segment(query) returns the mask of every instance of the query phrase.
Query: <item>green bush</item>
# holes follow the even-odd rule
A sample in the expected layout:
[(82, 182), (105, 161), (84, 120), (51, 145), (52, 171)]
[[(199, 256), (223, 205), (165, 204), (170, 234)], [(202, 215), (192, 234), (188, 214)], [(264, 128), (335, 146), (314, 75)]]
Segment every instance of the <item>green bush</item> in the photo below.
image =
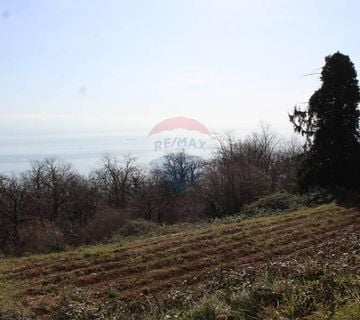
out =
[(311, 207), (331, 202), (335, 200), (343, 197), (344, 191), (339, 189), (335, 190), (315, 189), (306, 194), (305, 199), (307, 205)]
[(260, 198), (256, 201), (245, 206), (244, 207), (241, 213), (248, 215), (253, 215), (270, 214), (274, 213), (295, 211), (296, 210), (307, 207), (307, 200), (306, 196), (297, 195), (286, 192), (277, 192)]

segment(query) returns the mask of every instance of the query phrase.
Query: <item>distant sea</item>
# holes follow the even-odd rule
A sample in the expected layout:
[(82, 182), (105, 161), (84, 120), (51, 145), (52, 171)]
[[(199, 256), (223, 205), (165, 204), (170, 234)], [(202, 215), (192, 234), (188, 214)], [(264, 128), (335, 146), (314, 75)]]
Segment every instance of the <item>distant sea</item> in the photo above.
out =
[(11, 174), (17, 174), (30, 168), (30, 162), (38, 160), (42, 160), (46, 158), (53, 158), (72, 163), (75, 168), (82, 174), (87, 174), (93, 169), (99, 166), (101, 157), (107, 153), (119, 157), (128, 154), (138, 159), (139, 163), (146, 165), (152, 160), (151, 155), (152, 146), (144, 136), (123, 136), (115, 134), (89, 135), (85, 134), (73, 135), (47, 135), (0, 137), (0, 173)]
[[(185, 130), (179, 129), (172, 132), (167, 132), (163, 134), (157, 134), (156, 137), (147, 137), (146, 133), (137, 136), (114, 134), (113, 133), (99, 134), (35, 135), (22, 135), (0, 136), (0, 173), (7, 174), (17, 174), (29, 169), (32, 161), (41, 160), (48, 158), (55, 158), (66, 162), (70, 162), (76, 170), (82, 174), (87, 174), (101, 165), (101, 159), (104, 154), (110, 154), (119, 158), (129, 155), (136, 158), (138, 164), (144, 167), (149, 167), (151, 162), (152, 165), (164, 155), (169, 152), (176, 152), (180, 150), (173, 148), (175, 141), (180, 141), (179, 137), (186, 138), (189, 144), (192, 138), (196, 143), (196, 148), (190, 147), (186, 152), (203, 157), (207, 157), (210, 153), (208, 148), (206, 151), (197, 149), (200, 145), (199, 141), (206, 141), (206, 145), (210, 146), (212, 142), (211, 137), (197, 133), (189, 132)], [(155, 151), (154, 142), (159, 141), (165, 145), (165, 140), (169, 142), (167, 150)]]

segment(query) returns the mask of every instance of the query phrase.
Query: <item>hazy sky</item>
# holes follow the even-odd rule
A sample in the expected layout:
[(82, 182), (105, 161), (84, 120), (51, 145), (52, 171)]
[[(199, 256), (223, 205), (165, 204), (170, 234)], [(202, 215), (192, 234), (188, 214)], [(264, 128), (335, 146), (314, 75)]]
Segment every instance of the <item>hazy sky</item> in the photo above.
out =
[(98, 134), (109, 131), (121, 133), (142, 134), (149, 131), (154, 124), (167, 117), (184, 116), (198, 119), (212, 130), (231, 130), (242, 132), (257, 125), (261, 120), (270, 123), (274, 129), (283, 132), (292, 132), (287, 115), (295, 103), (305, 102), (319, 85), (318, 76), (302, 76), (317, 71), (323, 65), (325, 56), (338, 50), (349, 55), (359, 70), (360, 62), (360, 0), (304, 0), (300, 1), (282, 0), (42, 0), (0, 0), (0, 134), (4, 137), (56, 134), (85, 133)]

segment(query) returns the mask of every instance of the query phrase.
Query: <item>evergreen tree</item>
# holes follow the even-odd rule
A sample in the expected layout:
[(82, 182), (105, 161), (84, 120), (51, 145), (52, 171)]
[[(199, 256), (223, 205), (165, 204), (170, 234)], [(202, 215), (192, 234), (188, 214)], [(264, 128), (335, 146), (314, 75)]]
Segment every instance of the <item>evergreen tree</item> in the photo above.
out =
[(295, 131), (306, 137), (305, 152), (301, 160), (298, 172), (299, 183), (303, 190), (316, 186), (324, 187), (339, 186), (347, 188), (360, 187), (360, 172), (359, 113), (358, 106), (360, 95), (356, 71), (354, 66), (349, 57), (338, 52), (325, 58), (325, 65), (322, 70), (321, 75), (322, 85), (310, 98), (306, 111), (294, 107), (294, 113), (289, 117), (294, 126)]

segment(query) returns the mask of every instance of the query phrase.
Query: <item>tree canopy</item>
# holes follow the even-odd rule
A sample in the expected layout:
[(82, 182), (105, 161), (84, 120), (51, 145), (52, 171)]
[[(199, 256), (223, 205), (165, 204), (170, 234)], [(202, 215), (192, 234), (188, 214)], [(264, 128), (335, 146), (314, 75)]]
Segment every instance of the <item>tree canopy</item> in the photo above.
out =
[(311, 97), (305, 111), (295, 107), (289, 119), (293, 123), (295, 131), (306, 137), (305, 152), (301, 160), (298, 173), (300, 186), (304, 189), (315, 186), (325, 187), (334, 186), (341, 186), (347, 188), (353, 188), (360, 185), (360, 172), (359, 113), (358, 106), (360, 99), (360, 92), (355, 67), (349, 57), (337, 51), (335, 54), (327, 56), (321, 74), (321, 86)]

